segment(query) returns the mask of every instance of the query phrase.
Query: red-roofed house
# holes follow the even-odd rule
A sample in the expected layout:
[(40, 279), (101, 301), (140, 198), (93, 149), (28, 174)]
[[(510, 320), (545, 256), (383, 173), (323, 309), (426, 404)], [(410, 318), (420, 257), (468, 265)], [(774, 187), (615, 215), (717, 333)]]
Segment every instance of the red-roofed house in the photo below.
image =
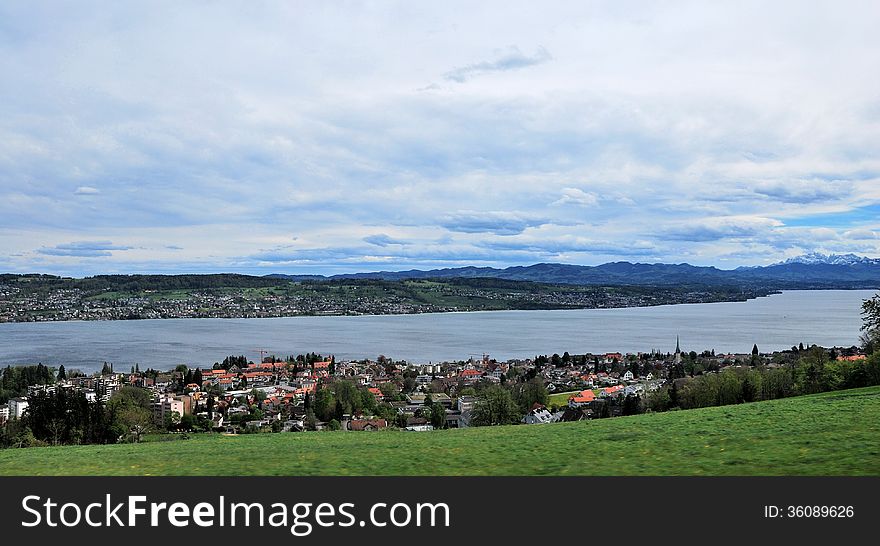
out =
[(595, 393), (591, 390), (584, 390), (569, 397), (568, 402), (569, 407), (576, 408), (591, 403), (595, 398)]
[(609, 387), (603, 388), (601, 392), (601, 396), (611, 396), (620, 392), (625, 388), (621, 385), (617, 385)]
[(475, 381), (480, 379), (483, 374), (479, 371), (474, 369), (465, 369), (459, 373), (459, 378), (466, 381)]
[(368, 388), (368, 391), (373, 394), (376, 400), (380, 402), (384, 400), (384, 396), (382, 392), (379, 388), (371, 387), (372, 388)]

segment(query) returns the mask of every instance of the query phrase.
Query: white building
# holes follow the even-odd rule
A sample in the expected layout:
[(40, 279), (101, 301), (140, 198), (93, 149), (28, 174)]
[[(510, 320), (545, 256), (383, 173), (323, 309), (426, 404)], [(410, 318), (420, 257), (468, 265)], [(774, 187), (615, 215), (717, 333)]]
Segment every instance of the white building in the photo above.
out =
[(104, 402), (107, 402), (113, 394), (122, 388), (122, 384), (120, 380), (121, 374), (115, 374), (113, 375), (106, 375), (96, 379), (94, 385), (94, 389), (99, 399)]
[(476, 397), (472, 396), (460, 396), (457, 400), (457, 408), (461, 413), (473, 411), (476, 401)]
[(28, 402), (26, 398), (13, 398), (8, 401), (8, 408), (9, 418), (21, 419), (24, 413), (28, 406)]
[(409, 431), (422, 432), (433, 431), (433, 426), (429, 424), (416, 424), (408, 426), (403, 430)]

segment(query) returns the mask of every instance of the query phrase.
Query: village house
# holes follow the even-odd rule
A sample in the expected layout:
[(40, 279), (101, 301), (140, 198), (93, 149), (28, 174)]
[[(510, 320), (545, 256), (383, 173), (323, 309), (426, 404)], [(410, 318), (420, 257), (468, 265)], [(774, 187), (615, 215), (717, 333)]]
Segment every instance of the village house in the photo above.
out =
[(452, 408), (452, 400), (450, 396), (444, 393), (431, 393), (427, 394), (423, 393), (412, 393), (407, 395), (406, 394), (407, 404), (407, 408), (413, 408), (412, 411), (425, 405), (425, 401), (429, 395), (433, 402), (441, 404), (445, 408)]
[(582, 406), (589, 405), (595, 398), (595, 393), (591, 390), (587, 389), (579, 392), (574, 395), (570, 396), (568, 400), (568, 406), (572, 408), (577, 408)]
[(529, 413), (524, 416), (521, 422), (527, 424), (543, 424), (555, 422), (554, 415), (543, 405), (536, 402), (529, 411)]
[(349, 427), (351, 431), (373, 431), (387, 428), (387, 423), (385, 419), (355, 419), (349, 422)]
[(476, 401), (476, 396), (461, 396), (457, 398), (457, 408), (461, 413), (473, 411)]
[(409, 431), (424, 432), (433, 430), (433, 426), (428, 423), (427, 419), (424, 418), (414, 417), (407, 418), (406, 425), (403, 430)]

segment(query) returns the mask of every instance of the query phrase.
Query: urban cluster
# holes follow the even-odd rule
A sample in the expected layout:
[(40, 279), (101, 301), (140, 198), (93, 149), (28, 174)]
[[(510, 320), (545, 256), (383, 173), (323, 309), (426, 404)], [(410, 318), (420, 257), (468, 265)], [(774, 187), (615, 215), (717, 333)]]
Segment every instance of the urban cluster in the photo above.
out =
[(43, 365), (5, 369), (0, 376), (0, 399), (9, 398), (0, 408), (4, 446), (105, 442), (138, 441), (151, 432), (188, 434), (197, 431), (231, 434), (317, 430), (371, 431), (391, 428), (414, 432), (502, 424), (539, 424), (585, 420), (665, 410), (754, 401), (875, 383), (876, 367), (858, 347), (829, 349), (803, 346), (763, 355), (756, 346), (746, 354), (684, 353), (677, 345), (674, 352), (579, 354), (556, 354), (500, 362), (485, 355), (455, 362), (414, 364), (379, 356), (376, 360), (342, 361), (312, 353), (282, 358), (262, 354), (256, 359), (232, 355), (210, 367), (178, 366), (169, 372), (135, 367), (122, 374), (106, 363), (102, 372), (88, 376), (60, 367), (53, 371)]

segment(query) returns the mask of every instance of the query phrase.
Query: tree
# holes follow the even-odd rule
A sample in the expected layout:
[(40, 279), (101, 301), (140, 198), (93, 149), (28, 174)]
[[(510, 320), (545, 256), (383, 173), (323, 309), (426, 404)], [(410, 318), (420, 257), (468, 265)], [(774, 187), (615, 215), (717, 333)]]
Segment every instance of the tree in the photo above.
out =
[(379, 388), (383, 395), (386, 400), (396, 400), (400, 392), (400, 391), (396, 384), (390, 381), (388, 381), (379, 385)]
[(317, 428), (317, 421), (315, 413), (310, 409), (306, 411), (304, 422), (304, 426), (305, 430), (311, 431), (315, 431)]
[(513, 399), (517, 404), (521, 413), (527, 413), (536, 402), (546, 406), (549, 402), (549, 394), (543, 383), (541, 378), (537, 377), (525, 382), (520, 382), (513, 386)]
[(146, 389), (130, 386), (126, 386), (121, 389), (112, 395), (108, 402), (108, 406), (111, 411), (125, 407), (139, 407), (146, 410), (150, 410), (150, 396)]
[(434, 429), (440, 429), (445, 427), (446, 421), (446, 413), (445, 409), (442, 404), (438, 403), (432, 403), (430, 409), (431, 409), (430, 413), (428, 417)]
[(342, 414), (349, 414), (360, 413), (363, 408), (363, 397), (354, 383), (350, 381), (338, 381), (333, 384), (333, 392), (338, 406), (341, 406), (341, 410), (337, 409), (337, 418), (341, 419)]
[(472, 426), (486, 426), (491, 425), (514, 424), (519, 422), (521, 415), (509, 390), (496, 384), (485, 389), (478, 398), (473, 410), (471, 422)]
[(377, 405), (377, 401), (375, 395), (366, 388), (362, 388), (360, 391), (360, 403), (361, 411), (365, 414), (372, 414), (375, 412)]
[(634, 394), (628, 394), (624, 400), (622, 411), (622, 415), (634, 415), (642, 413), (641, 401), (640, 397)]
[(756, 400), (758, 390), (752, 379), (748, 373), (744, 378), (742, 384), (742, 392), (741, 397), (744, 402), (751, 402)]
[(755, 344), (754, 343), (753, 348), (751, 353), (753, 356), (757, 356), (759, 355), (759, 351), (757, 345)]
[(862, 316), (863, 324), (861, 328), (862, 332), (861, 338), (862, 346), (866, 353), (872, 354), (880, 349), (880, 294), (876, 294), (871, 298), (863, 301), (861, 314)]
[(165, 414), (164, 419), (163, 425), (167, 432), (178, 428), (181, 422), (181, 416), (179, 412), (174, 411)]
[(13, 447), (22, 448), (32, 447), (40, 445), (39, 439), (37, 440), (29, 427), (26, 426), (21, 428), (15, 436), (12, 443)]
[(316, 417), (323, 421), (326, 421), (332, 418), (332, 412), (335, 408), (336, 404), (332, 391), (328, 387), (323, 387), (316, 392), (313, 408)]
[(196, 418), (191, 414), (185, 414), (180, 418), (179, 425), (179, 429), (186, 431), (192, 431), (196, 424)]
[(404, 378), (403, 387), (403, 391), (409, 393), (414, 391), (417, 385), (415, 378), (408, 376)]
[(673, 380), (670, 388), (669, 389), (669, 396), (668, 407), (672, 408), (675, 407), (679, 407), (679, 394), (676, 382)]
[(140, 442), (144, 434), (150, 430), (152, 422), (152, 417), (149, 411), (143, 409), (138, 407), (127, 407), (117, 414), (117, 423), (123, 427), (134, 442)]
[(66, 379), (67, 378), (66, 371), (64, 365), (60, 365), (58, 371), (57, 375), (57, 379), (58, 381), (62, 381)]

